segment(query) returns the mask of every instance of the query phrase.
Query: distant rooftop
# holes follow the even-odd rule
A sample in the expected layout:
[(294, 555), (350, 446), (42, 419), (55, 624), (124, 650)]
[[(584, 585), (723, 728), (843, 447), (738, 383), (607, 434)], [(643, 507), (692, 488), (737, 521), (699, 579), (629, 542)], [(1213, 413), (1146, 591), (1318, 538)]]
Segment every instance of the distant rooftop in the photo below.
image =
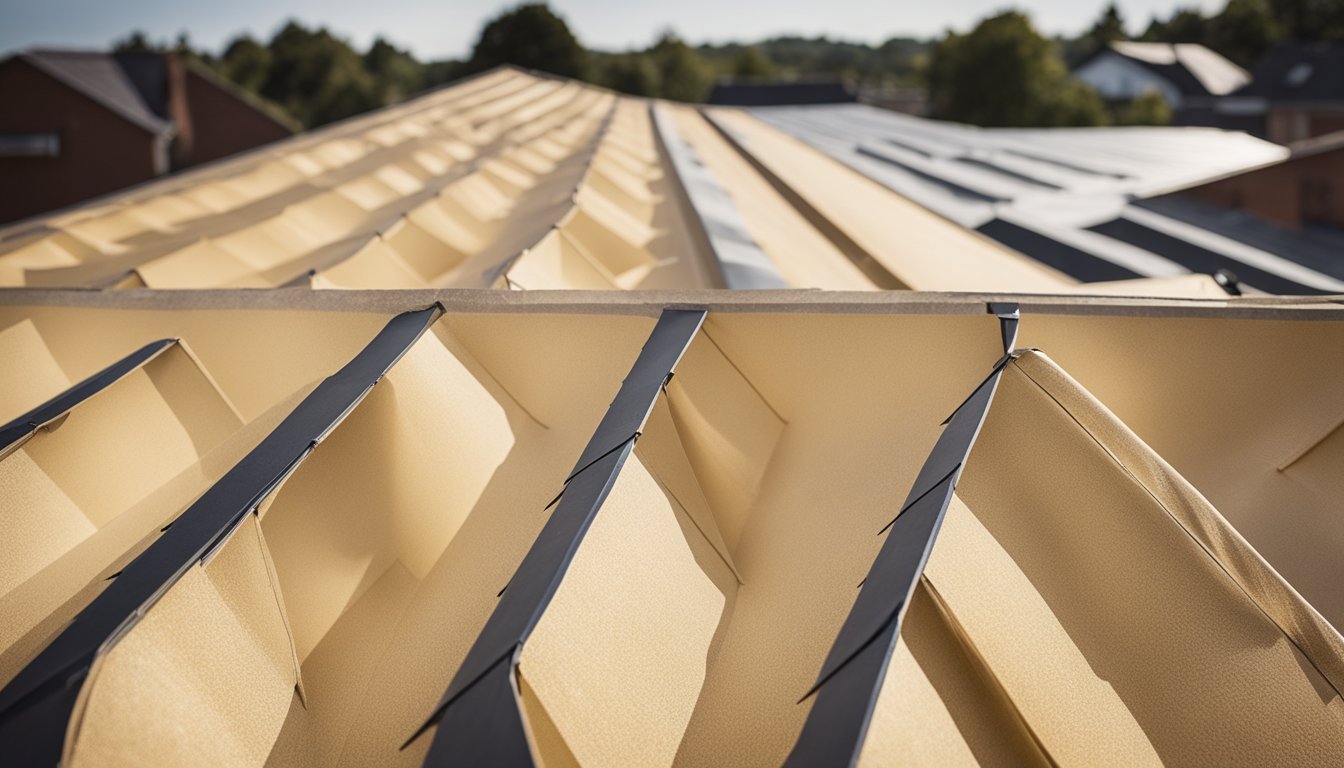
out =
[(1251, 79), (1247, 72), (1219, 54), (1200, 44), (1175, 44), (1119, 41), (1110, 44), (1110, 50), (1133, 61), (1167, 78), (1185, 95), (1225, 95), (1245, 85)]
[(767, 106), (846, 103), (856, 102), (855, 93), (840, 81), (804, 81), (771, 83), (755, 82), (722, 82), (715, 85), (708, 99), (709, 104), (729, 106)]
[(1298, 43), (1292, 42), (1279, 44), (1254, 68), (1251, 82), (1235, 95), (1266, 98), (1274, 101), (1344, 101), (1344, 43)]
[(93, 52), (34, 49), (17, 55), (21, 59), (106, 107), (134, 124), (156, 134), (169, 133), (174, 129), (166, 114), (166, 73), (162, 55), (153, 54), (112, 54)]

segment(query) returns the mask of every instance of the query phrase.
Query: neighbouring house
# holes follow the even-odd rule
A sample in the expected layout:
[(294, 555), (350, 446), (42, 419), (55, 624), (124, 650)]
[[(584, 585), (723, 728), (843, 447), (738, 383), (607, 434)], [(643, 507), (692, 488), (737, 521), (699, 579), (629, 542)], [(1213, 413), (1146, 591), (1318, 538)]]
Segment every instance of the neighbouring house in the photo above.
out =
[(1215, 103), (1222, 97), (1246, 85), (1251, 80), (1247, 72), (1219, 54), (1202, 45), (1134, 42), (1121, 41), (1112, 43), (1080, 62), (1073, 70), (1073, 75), (1099, 92), (1104, 99), (1114, 102), (1129, 101), (1148, 92), (1157, 92), (1172, 109), (1174, 125), (1216, 125)]
[(1220, 115), (1249, 122), (1249, 130), (1279, 143), (1288, 144), (1344, 130), (1344, 43), (1307, 43), (1291, 42), (1278, 45), (1253, 69), (1251, 82), (1219, 103), (1217, 109)]
[(1183, 190), (1180, 194), (1225, 209), (1246, 211), (1276, 224), (1295, 230), (1316, 225), (1324, 225), (1344, 231), (1344, 130), (1293, 144), (1289, 158), (1261, 167), (1244, 171)]
[(920, 88), (880, 85), (882, 86), (859, 86), (857, 98), (862, 103), (915, 116), (924, 116), (928, 114), (929, 108), (927, 90)]
[(714, 105), (750, 107), (817, 104), (851, 103), (857, 100), (855, 93), (849, 86), (839, 80), (812, 80), (805, 79), (796, 81), (770, 82), (735, 80), (721, 81), (713, 87), (707, 103)]
[(284, 119), (268, 111), (259, 101), (173, 53), (107, 53), (33, 50), (0, 61), (0, 102), (9, 106), (0, 112), (0, 221), (11, 221), (111, 192), (172, 171), (197, 165), (288, 136), (293, 132)]

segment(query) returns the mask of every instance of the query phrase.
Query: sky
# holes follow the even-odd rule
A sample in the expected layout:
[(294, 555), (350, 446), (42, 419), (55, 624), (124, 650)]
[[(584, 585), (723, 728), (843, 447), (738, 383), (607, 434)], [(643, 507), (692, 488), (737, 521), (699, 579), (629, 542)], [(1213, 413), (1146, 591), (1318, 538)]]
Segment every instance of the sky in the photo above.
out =
[[(235, 35), (245, 32), (264, 40), (290, 17), (314, 26), (325, 25), (363, 50), (379, 34), (423, 60), (468, 56), (483, 23), (519, 0), (209, 0), (0, 0), (0, 53), (36, 46), (99, 49), (139, 28), (153, 40), (172, 40), (186, 30), (194, 47), (217, 52)], [(1106, 0), (918, 0), (661, 0), (552, 0), (551, 6), (562, 15), (585, 46), (606, 50), (626, 50), (648, 46), (660, 30), (671, 28), (690, 42), (752, 41), (779, 34), (821, 35), (876, 44), (896, 35), (927, 37), (939, 35), (948, 28), (966, 30), (978, 19), (1013, 5), (1030, 13), (1040, 31), (1073, 35), (1087, 28), (1099, 14)], [(1224, 0), (1118, 0), (1131, 32), (1140, 33), (1154, 14), (1165, 18), (1177, 7), (1199, 6), (1208, 13), (1220, 9)]]

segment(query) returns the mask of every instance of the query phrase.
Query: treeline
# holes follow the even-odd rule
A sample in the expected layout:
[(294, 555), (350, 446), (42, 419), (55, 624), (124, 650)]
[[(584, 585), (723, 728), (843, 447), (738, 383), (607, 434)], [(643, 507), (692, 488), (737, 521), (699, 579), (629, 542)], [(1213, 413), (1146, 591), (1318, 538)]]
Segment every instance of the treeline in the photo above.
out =
[(151, 41), (138, 31), (115, 44), (117, 50), (161, 51), (174, 50), (212, 68), (223, 77), (267, 101), (305, 127), (313, 127), (399, 101), (416, 92), (506, 63), (582, 80), (629, 94), (692, 102), (703, 101), (716, 81), (723, 78), (772, 79), (806, 77), (831, 77), (877, 85), (918, 85), (931, 42), (897, 37), (877, 47), (818, 38), (782, 37), (753, 45), (691, 46), (671, 31), (663, 32), (648, 49), (617, 53), (587, 50), (562, 19), (542, 3), (516, 6), (485, 25), (469, 59), (422, 62), (380, 37), (363, 53), (325, 28), (312, 28), (290, 20), (266, 42), (245, 34), (232, 39), (219, 54), (193, 48), (185, 35), (172, 44)]
[[(219, 56), (193, 48), (184, 35), (173, 45), (155, 44), (138, 31), (113, 46), (116, 51), (156, 51), (173, 50), (213, 69), (216, 73), (257, 96), (304, 127), (314, 127), (399, 101), (425, 88), (443, 65), (419, 63), (407, 52), (378, 37), (366, 52), (360, 53), (346, 41), (323, 28), (311, 29), (293, 20), (278, 30), (268, 42), (263, 43), (246, 34), (231, 40)], [(444, 72), (442, 82), (454, 75)]]
[[(1036, 31), (1025, 14), (1010, 11), (987, 18), (966, 34), (950, 32), (934, 46), (924, 75), (933, 116), (985, 126), (1081, 126), (1169, 124), (1170, 108), (1156, 92), (1123, 104), (1106, 103), (1093, 89), (1069, 77), (1069, 68), (1113, 42), (1129, 40), (1124, 17), (1112, 2), (1089, 29), (1076, 38), (1048, 40)], [(1312, 41), (1344, 41), (1344, 0), (1231, 0), (1217, 13), (1206, 17), (1199, 9), (1179, 9), (1166, 19), (1153, 18), (1143, 34), (1133, 39), (1146, 42), (1200, 43), (1249, 69), (1276, 44), (1285, 40)]]
[[(780, 37), (756, 43), (693, 47), (668, 30), (646, 49), (617, 53), (588, 50), (559, 16), (541, 2), (511, 8), (485, 25), (469, 59), (422, 62), (380, 37), (363, 53), (329, 30), (290, 21), (265, 42), (244, 34), (232, 40), (219, 55), (193, 49), (184, 36), (175, 45), (153, 44), (138, 32), (117, 44), (118, 50), (179, 50), (277, 107), (308, 128), (400, 101), (413, 93), (506, 63), (582, 80), (630, 94), (694, 102), (705, 100), (717, 79), (732, 78), (768, 80), (807, 77), (839, 78), (863, 87), (926, 87), (933, 116), (983, 125), (1049, 126), (1056, 125), (1156, 124), (1170, 122), (1170, 110), (1155, 93), (1126, 104), (1105, 104), (1093, 90), (1069, 77), (1069, 66), (1126, 35), (1126, 23), (1114, 3), (1105, 8), (1094, 25), (1077, 38), (1047, 38), (1039, 33), (1025, 14), (1009, 11), (987, 18), (966, 33), (949, 32), (939, 41), (897, 37), (876, 46), (821, 38)], [(1197, 9), (1178, 10), (1167, 19), (1153, 19), (1139, 41), (1201, 43), (1248, 68), (1281, 39), (1344, 41), (1344, 0), (1230, 0), (1220, 12), (1207, 16)]]
[[(1153, 18), (1144, 32), (1132, 39), (1147, 42), (1186, 43), (1202, 44), (1245, 68), (1251, 68), (1277, 43), (1285, 41), (1314, 42), (1321, 41), (1344, 42), (1344, 0), (1229, 0), (1217, 14), (1206, 15), (1196, 7), (1177, 10), (1167, 19)], [(1066, 56), (1078, 57), (1112, 41), (1131, 39), (1125, 35), (1125, 20), (1112, 2), (1088, 32), (1067, 44)]]
[(806, 77), (834, 77), (876, 85), (917, 84), (923, 57), (932, 43), (897, 37), (877, 47), (818, 38), (780, 37), (752, 45), (691, 46), (671, 31), (665, 31), (646, 49), (617, 53), (586, 50), (561, 18), (543, 4), (526, 4), (506, 12), (486, 25), (470, 59), (461, 65), (461, 72), (470, 73), (506, 63), (581, 79), (628, 94), (686, 101), (703, 101), (716, 81), (723, 78), (770, 79)]

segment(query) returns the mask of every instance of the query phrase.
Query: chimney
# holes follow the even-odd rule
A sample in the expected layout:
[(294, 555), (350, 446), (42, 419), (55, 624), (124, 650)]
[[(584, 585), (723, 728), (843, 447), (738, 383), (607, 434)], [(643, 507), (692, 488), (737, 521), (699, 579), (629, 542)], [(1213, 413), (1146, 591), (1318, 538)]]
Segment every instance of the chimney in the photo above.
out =
[(167, 84), (167, 114), (177, 129), (172, 150), (173, 169), (177, 169), (189, 164), (194, 148), (194, 133), (188, 104), (186, 63), (177, 52), (166, 52), (164, 56)]

